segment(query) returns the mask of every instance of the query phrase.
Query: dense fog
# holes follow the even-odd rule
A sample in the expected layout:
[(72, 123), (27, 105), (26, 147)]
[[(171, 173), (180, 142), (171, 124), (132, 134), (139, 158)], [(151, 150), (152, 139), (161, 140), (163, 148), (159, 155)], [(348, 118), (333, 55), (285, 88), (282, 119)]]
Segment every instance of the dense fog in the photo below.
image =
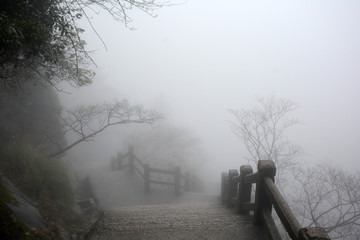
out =
[[(204, 167), (209, 178), (219, 181), (220, 172), (246, 164), (244, 157), (248, 154), (241, 141), (230, 130), (230, 121), (234, 120), (227, 109), (251, 109), (256, 103), (256, 98), (272, 95), (289, 99), (300, 106), (291, 116), (299, 119), (299, 124), (289, 128), (286, 134), (292, 142), (303, 147), (304, 153), (298, 160), (312, 162), (327, 161), (351, 171), (357, 171), (359, 152), (357, 137), (360, 133), (359, 123), (360, 111), (358, 107), (360, 86), (358, 82), (359, 42), (359, 32), (357, 28), (359, 3), (355, 1), (340, 2), (336, 1), (274, 2), (241, 2), (233, 1), (224, 3), (199, 1), (189, 1), (182, 4), (158, 10), (156, 19), (135, 10), (130, 13), (134, 21), (130, 24), (137, 30), (131, 30), (114, 21), (104, 13), (94, 14), (94, 26), (106, 45), (107, 51), (99, 39), (84, 21), (85, 37), (89, 49), (95, 50), (92, 56), (98, 66), (94, 68), (96, 74), (94, 82), (91, 86), (78, 89), (63, 87), (72, 94), (59, 94), (62, 104), (67, 108), (124, 98), (134, 103), (159, 110), (170, 123), (187, 129), (200, 140), (206, 160)], [(75, 149), (76, 153), (86, 151), (92, 161), (103, 161), (121, 149), (123, 126), (104, 133), (92, 142)]]
[[(301, 226), (321, 227), (334, 239), (358, 239), (360, 235), (360, 143), (360, 99), (360, 2), (355, 0), (283, 1), (164, 1), (22, 1), (1, 2), (0, 21), (0, 104), (0, 203), (4, 206), (1, 232), (13, 223), (12, 215), (17, 207), (12, 201), (20, 196), (26, 207), (33, 209), (24, 218), (37, 217), (35, 228), (46, 228), (56, 237), (64, 229), (65, 234), (83, 237), (96, 221), (103, 218), (102, 212), (128, 206), (210, 201), (218, 203), (225, 172), (249, 164), (256, 173), (258, 160), (272, 160), (276, 169), (275, 184), (290, 206)], [(41, 236), (38, 232), (12, 224), (20, 236)], [(254, 174), (258, 185), (261, 174)], [(241, 180), (234, 178), (239, 187)]]

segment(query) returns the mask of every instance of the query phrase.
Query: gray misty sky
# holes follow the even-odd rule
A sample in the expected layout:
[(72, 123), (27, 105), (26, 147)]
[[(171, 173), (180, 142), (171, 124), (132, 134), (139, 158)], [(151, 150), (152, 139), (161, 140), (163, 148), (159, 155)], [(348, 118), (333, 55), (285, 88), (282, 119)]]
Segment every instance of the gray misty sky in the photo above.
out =
[[(306, 155), (302, 158), (311, 161), (330, 160), (334, 163), (344, 165), (346, 169), (359, 170), (360, 142), (360, 1), (343, 0), (339, 1), (324, 0), (320, 1), (238, 1), (189, 0), (182, 5), (164, 8), (157, 11), (158, 17), (152, 18), (142, 12), (134, 10), (130, 14), (134, 20), (132, 24), (137, 30), (131, 31), (104, 13), (94, 16), (93, 25), (106, 43), (108, 52), (88, 26), (84, 36), (90, 50), (95, 50), (93, 58), (97, 64), (95, 81), (92, 86), (74, 90), (71, 95), (63, 95), (62, 102), (68, 106), (126, 98), (131, 102), (158, 109), (166, 114), (167, 118), (176, 124), (190, 129), (201, 138), (209, 160), (209, 172), (213, 174), (245, 164), (244, 157), (246, 153), (242, 144), (231, 132), (228, 121), (233, 119), (227, 109), (251, 108), (254, 104), (256, 96), (267, 96), (272, 94), (293, 100), (302, 107), (292, 115), (301, 121), (288, 132), (290, 139), (304, 148)], [(108, 149), (113, 154), (117, 151), (115, 142)], [(102, 135), (91, 146), (107, 139)]]

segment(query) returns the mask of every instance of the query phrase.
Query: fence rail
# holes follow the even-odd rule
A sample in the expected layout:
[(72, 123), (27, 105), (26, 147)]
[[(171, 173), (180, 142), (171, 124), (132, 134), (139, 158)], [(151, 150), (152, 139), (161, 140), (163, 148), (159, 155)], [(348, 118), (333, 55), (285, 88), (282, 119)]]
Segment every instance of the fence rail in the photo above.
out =
[[(196, 185), (191, 183), (193, 178), (191, 178), (189, 173), (182, 174), (180, 167), (176, 167), (173, 169), (164, 169), (154, 168), (143, 162), (134, 154), (134, 148), (130, 145), (126, 154), (122, 154), (118, 153), (116, 158), (111, 158), (111, 166), (112, 170), (122, 170), (128, 168), (130, 172), (136, 172), (144, 181), (144, 189), (146, 193), (150, 192), (150, 188), (151, 184), (158, 184), (170, 186), (174, 186), (174, 191), (176, 196), (180, 195), (182, 191), (188, 191), (195, 190)], [(168, 175), (171, 180), (167, 180), (151, 179), (151, 174), (163, 174)], [(194, 186), (194, 188), (191, 187)]]
[[(309, 240), (313, 239), (320, 240), (331, 240), (322, 227), (302, 228), (287, 203), (274, 183), (274, 179), (276, 172), (275, 163), (270, 160), (260, 160), (258, 163), (258, 172), (254, 174), (251, 165), (245, 165), (240, 167), (240, 175), (238, 170), (233, 169), (226, 173), (222, 173), (221, 178), (221, 201), (229, 207), (235, 207), (238, 214), (249, 214), (253, 211), (254, 219), (254, 224), (265, 226), (270, 239), (281, 239), (281, 236), (272, 217), (272, 209), (274, 208), (290, 238), (294, 240)], [(255, 201), (251, 202), (252, 184), (256, 184), (255, 197)]]

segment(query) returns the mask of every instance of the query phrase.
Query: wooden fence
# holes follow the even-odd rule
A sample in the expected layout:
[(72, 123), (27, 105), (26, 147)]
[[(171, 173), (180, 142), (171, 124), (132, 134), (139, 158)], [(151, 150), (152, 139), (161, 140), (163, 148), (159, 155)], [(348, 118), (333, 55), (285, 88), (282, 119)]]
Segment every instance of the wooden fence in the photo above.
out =
[[(151, 184), (158, 184), (172, 186), (174, 187), (174, 191), (176, 196), (180, 195), (182, 191), (196, 191), (196, 185), (193, 177), (190, 177), (189, 173), (182, 174), (180, 166), (173, 169), (162, 169), (150, 167), (150, 165), (142, 162), (134, 153), (134, 148), (130, 145), (126, 154), (120, 154), (119, 152), (117, 158), (113, 158), (111, 161), (111, 166), (112, 170), (122, 170), (128, 168), (130, 172), (136, 172), (144, 181), (144, 189), (146, 193), (149, 193)], [(166, 179), (173, 179), (171, 180), (167, 180), (151, 179), (151, 174), (166, 175), (170, 176)]]
[[(258, 172), (254, 174), (251, 165), (245, 165), (240, 167), (240, 175), (237, 169), (229, 170), (229, 173), (222, 173), (221, 180), (221, 201), (229, 207), (235, 207), (238, 214), (248, 214), (253, 213), (254, 217), (254, 223), (257, 225), (264, 225), (270, 239), (282, 239), (272, 217), (272, 208), (274, 208), (290, 238), (294, 240), (308, 240), (312, 239), (321, 240), (329, 240), (330, 238), (322, 227), (302, 228), (278, 189), (274, 182), (274, 178), (276, 171), (274, 162), (270, 160), (260, 160), (258, 163)], [(251, 203), (252, 184), (256, 184), (255, 197), (255, 201)]]

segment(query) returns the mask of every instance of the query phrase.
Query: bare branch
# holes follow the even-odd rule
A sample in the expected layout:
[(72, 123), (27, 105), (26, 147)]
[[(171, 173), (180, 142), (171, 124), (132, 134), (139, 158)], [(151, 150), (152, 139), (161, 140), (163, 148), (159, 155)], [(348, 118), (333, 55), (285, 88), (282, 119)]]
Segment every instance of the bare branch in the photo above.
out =
[(62, 116), (63, 125), (67, 132), (75, 134), (78, 138), (77, 140), (67, 146), (52, 154), (50, 154), (50, 157), (54, 157), (62, 154), (82, 142), (91, 140), (98, 134), (102, 132), (109, 127), (118, 125), (135, 123), (136, 124), (151, 124), (162, 118), (162, 115), (155, 111), (146, 110), (141, 106), (131, 105), (125, 100), (110, 104), (106, 103), (101, 105), (90, 106), (77, 108), (73, 111), (67, 111), (67, 117)]
[(303, 219), (304, 223), (310, 226), (322, 226), (329, 234), (332, 239), (353, 239), (360, 231), (360, 177), (359, 173), (354, 175), (347, 173), (340, 169), (328, 166), (327, 164), (323, 164), (307, 169), (300, 169), (295, 178), (301, 187), (301, 191), (296, 197), (297, 211), (299, 216)]
[(290, 127), (297, 123), (297, 119), (288, 119), (287, 115), (299, 107), (288, 99), (278, 98), (274, 96), (269, 96), (271, 97), (257, 99), (257, 105), (253, 108), (249, 110), (243, 109), (239, 111), (233, 110), (228, 111), (235, 117), (235, 121), (231, 123), (231, 129), (233, 133), (241, 139), (250, 155), (249, 160), (255, 164), (257, 164), (258, 160), (268, 159), (274, 161), (277, 168), (277, 182), (284, 182), (283, 173), (293, 167), (296, 163), (296, 158), (302, 153), (302, 149), (300, 146), (294, 145), (285, 137), (285, 131)]

